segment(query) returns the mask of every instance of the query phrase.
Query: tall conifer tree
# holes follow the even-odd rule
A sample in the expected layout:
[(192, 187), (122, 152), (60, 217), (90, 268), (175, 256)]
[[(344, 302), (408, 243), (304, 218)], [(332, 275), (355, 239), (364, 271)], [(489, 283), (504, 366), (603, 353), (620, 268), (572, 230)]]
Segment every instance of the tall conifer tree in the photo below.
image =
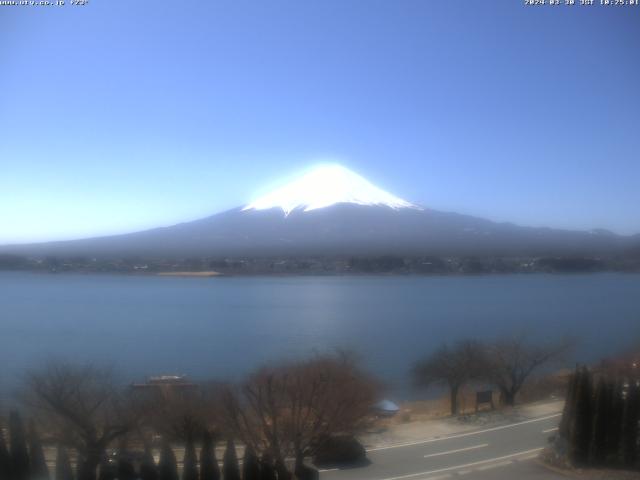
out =
[(158, 468), (159, 474), (159, 480), (179, 480), (176, 458), (172, 448), (168, 441), (165, 440), (162, 446)]
[(145, 446), (145, 450), (143, 459), (140, 466), (140, 480), (158, 480), (159, 478), (158, 468), (157, 467), (151, 450), (149, 446)]
[(9, 424), (10, 443), (11, 471), (13, 480), (28, 480), (30, 475), (29, 468), (29, 458), (26, 440), (24, 425), (18, 412), (14, 411), (10, 413)]
[(215, 450), (215, 441), (213, 435), (208, 430), (204, 430), (202, 444), (200, 455), (200, 480), (220, 480), (220, 471), (217, 460)]
[(240, 473), (237, 456), (233, 440), (229, 439), (227, 442), (223, 460), (223, 476), (224, 480), (240, 480)]
[(575, 419), (573, 423), (570, 438), (570, 458), (572, 462), (578, 465), (587, 465), (589, 457), (589, 449), (591, 441), (592, 419), (592, 397), (591, 374), (584, 366), (580, 371), (576, 386)]
[(577, 366), (575, 372), (570, 377), (568, 382), (563, 413), (559, 427), (559, 435), (565, 439), (569, 439), (572, 425), (575, 419), (576, 386), (580, 372)]
[(622, 434), (624, 403), (623, 396), (623, 387), (621, 382), (616, 381), (613, 384), (610, 396), (610, 407), (607, 422), (606, 445), (606, 460), (608, 465), (616, 465), (620, 459), (620, 447)]
[(11, 459), (10, 454), (5, 441), (1, 427), (0, 429), (0, 479), (7, 479), (11, 478)]
[(260, 464), (261, 464), (261, 475), (260, 480), (277, 480), (277, 477), (273, 462), (273, 459), (269, 453), (265, 452), (262, 456)]
[(183, 480), (198, 480), (197, 456), (193, 440), (192, 435), (187, 435), (187, 439), (185, 444), (185, 448), (183, 462), (183, 474), (182, 476)]
[(70, 461), (69, 456), (66, 449), (62, 445), (58, 445), (56, 455), (55, 480), (74, 480), (73, 472)]
[(603, 378), (599, 379), (595, 395), (591, 445), (590, 446), (590, 463), (596, 465), (600, 465), (604, 463), (606, 456), (606, 443), (607, 423), (610, 410), (610, 396), (611, 385)]
[(47, 466), (43, 449), (38, 433), (32, 422), (29, 429), (29, 448), (30, 466), (31, 480), (49, 480), (49, 471)]
[(245, 449), (243, 465), (243, 480), (260, 480), (260, 466), (258, 458), (255, 453), (252, 447), (248, 446)]
[(638, 423), (640, 419), (640, 393), (639, 388), (634, 381), (629, 381), (629, 388), (625, 400), (623, 419), (621, 450), (621, 457), (623, 464), (627, 467), (635, 467), (638, 455)]

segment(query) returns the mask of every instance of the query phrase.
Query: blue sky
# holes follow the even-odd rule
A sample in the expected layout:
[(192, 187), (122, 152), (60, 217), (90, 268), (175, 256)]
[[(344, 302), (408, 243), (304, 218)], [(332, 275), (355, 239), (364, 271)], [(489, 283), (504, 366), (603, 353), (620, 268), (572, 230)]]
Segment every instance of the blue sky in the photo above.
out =
[(137, 230), (201, 217), (248, 202), (280, 179), (320, 161), (339, 161), (398, 196), (430, 207), (530, 225), (578, 228), (605, 227), (620, 233), (640, 233), (640, 54), (640, 7), (525, 7), (521, 1), (441, 2), (418, 0), (206, 1), (91, 0), (86, 7), (0, 7), (0, 243), (64, 239)]

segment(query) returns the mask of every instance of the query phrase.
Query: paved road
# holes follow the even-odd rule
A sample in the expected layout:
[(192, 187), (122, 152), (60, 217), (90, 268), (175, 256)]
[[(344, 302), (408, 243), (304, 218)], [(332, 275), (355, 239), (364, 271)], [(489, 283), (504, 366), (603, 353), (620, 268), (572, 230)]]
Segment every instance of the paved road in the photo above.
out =
[(547, 438), (555, 431), (561, 414), (555, 414), (511, 424), (500, 426), (407, 444), (369, 449), (368, 454), (371, 464), (360, 468), (326, 470), (321, 473), (321, 480), (437, 480), (450, 478), (487, 479), (520, 479), (524, 480), (565, 478), (550, 472), (533, 460), (547, 443)]

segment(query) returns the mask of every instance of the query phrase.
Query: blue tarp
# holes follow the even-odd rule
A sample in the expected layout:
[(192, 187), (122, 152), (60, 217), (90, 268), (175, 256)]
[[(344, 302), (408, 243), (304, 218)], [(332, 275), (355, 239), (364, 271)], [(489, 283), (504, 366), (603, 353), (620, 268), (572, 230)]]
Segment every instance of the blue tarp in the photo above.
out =
[(397, 413), (400, 409), (398, 405), (391, 401), (387, 399), (383, 399), (375, 405), (376, 409), (387, 414), (393, 414)]

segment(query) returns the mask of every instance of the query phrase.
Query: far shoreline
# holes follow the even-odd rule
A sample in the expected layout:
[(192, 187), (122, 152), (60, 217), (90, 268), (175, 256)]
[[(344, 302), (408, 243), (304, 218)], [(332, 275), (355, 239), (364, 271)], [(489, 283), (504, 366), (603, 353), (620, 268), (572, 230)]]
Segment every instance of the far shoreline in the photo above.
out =
[(215, 271), (166, 271), (162, 272), (158, 272), (154, 274), (157, 276), (182, 277), (211, 277), (222, 276), (223, 274), (219, 272)]

